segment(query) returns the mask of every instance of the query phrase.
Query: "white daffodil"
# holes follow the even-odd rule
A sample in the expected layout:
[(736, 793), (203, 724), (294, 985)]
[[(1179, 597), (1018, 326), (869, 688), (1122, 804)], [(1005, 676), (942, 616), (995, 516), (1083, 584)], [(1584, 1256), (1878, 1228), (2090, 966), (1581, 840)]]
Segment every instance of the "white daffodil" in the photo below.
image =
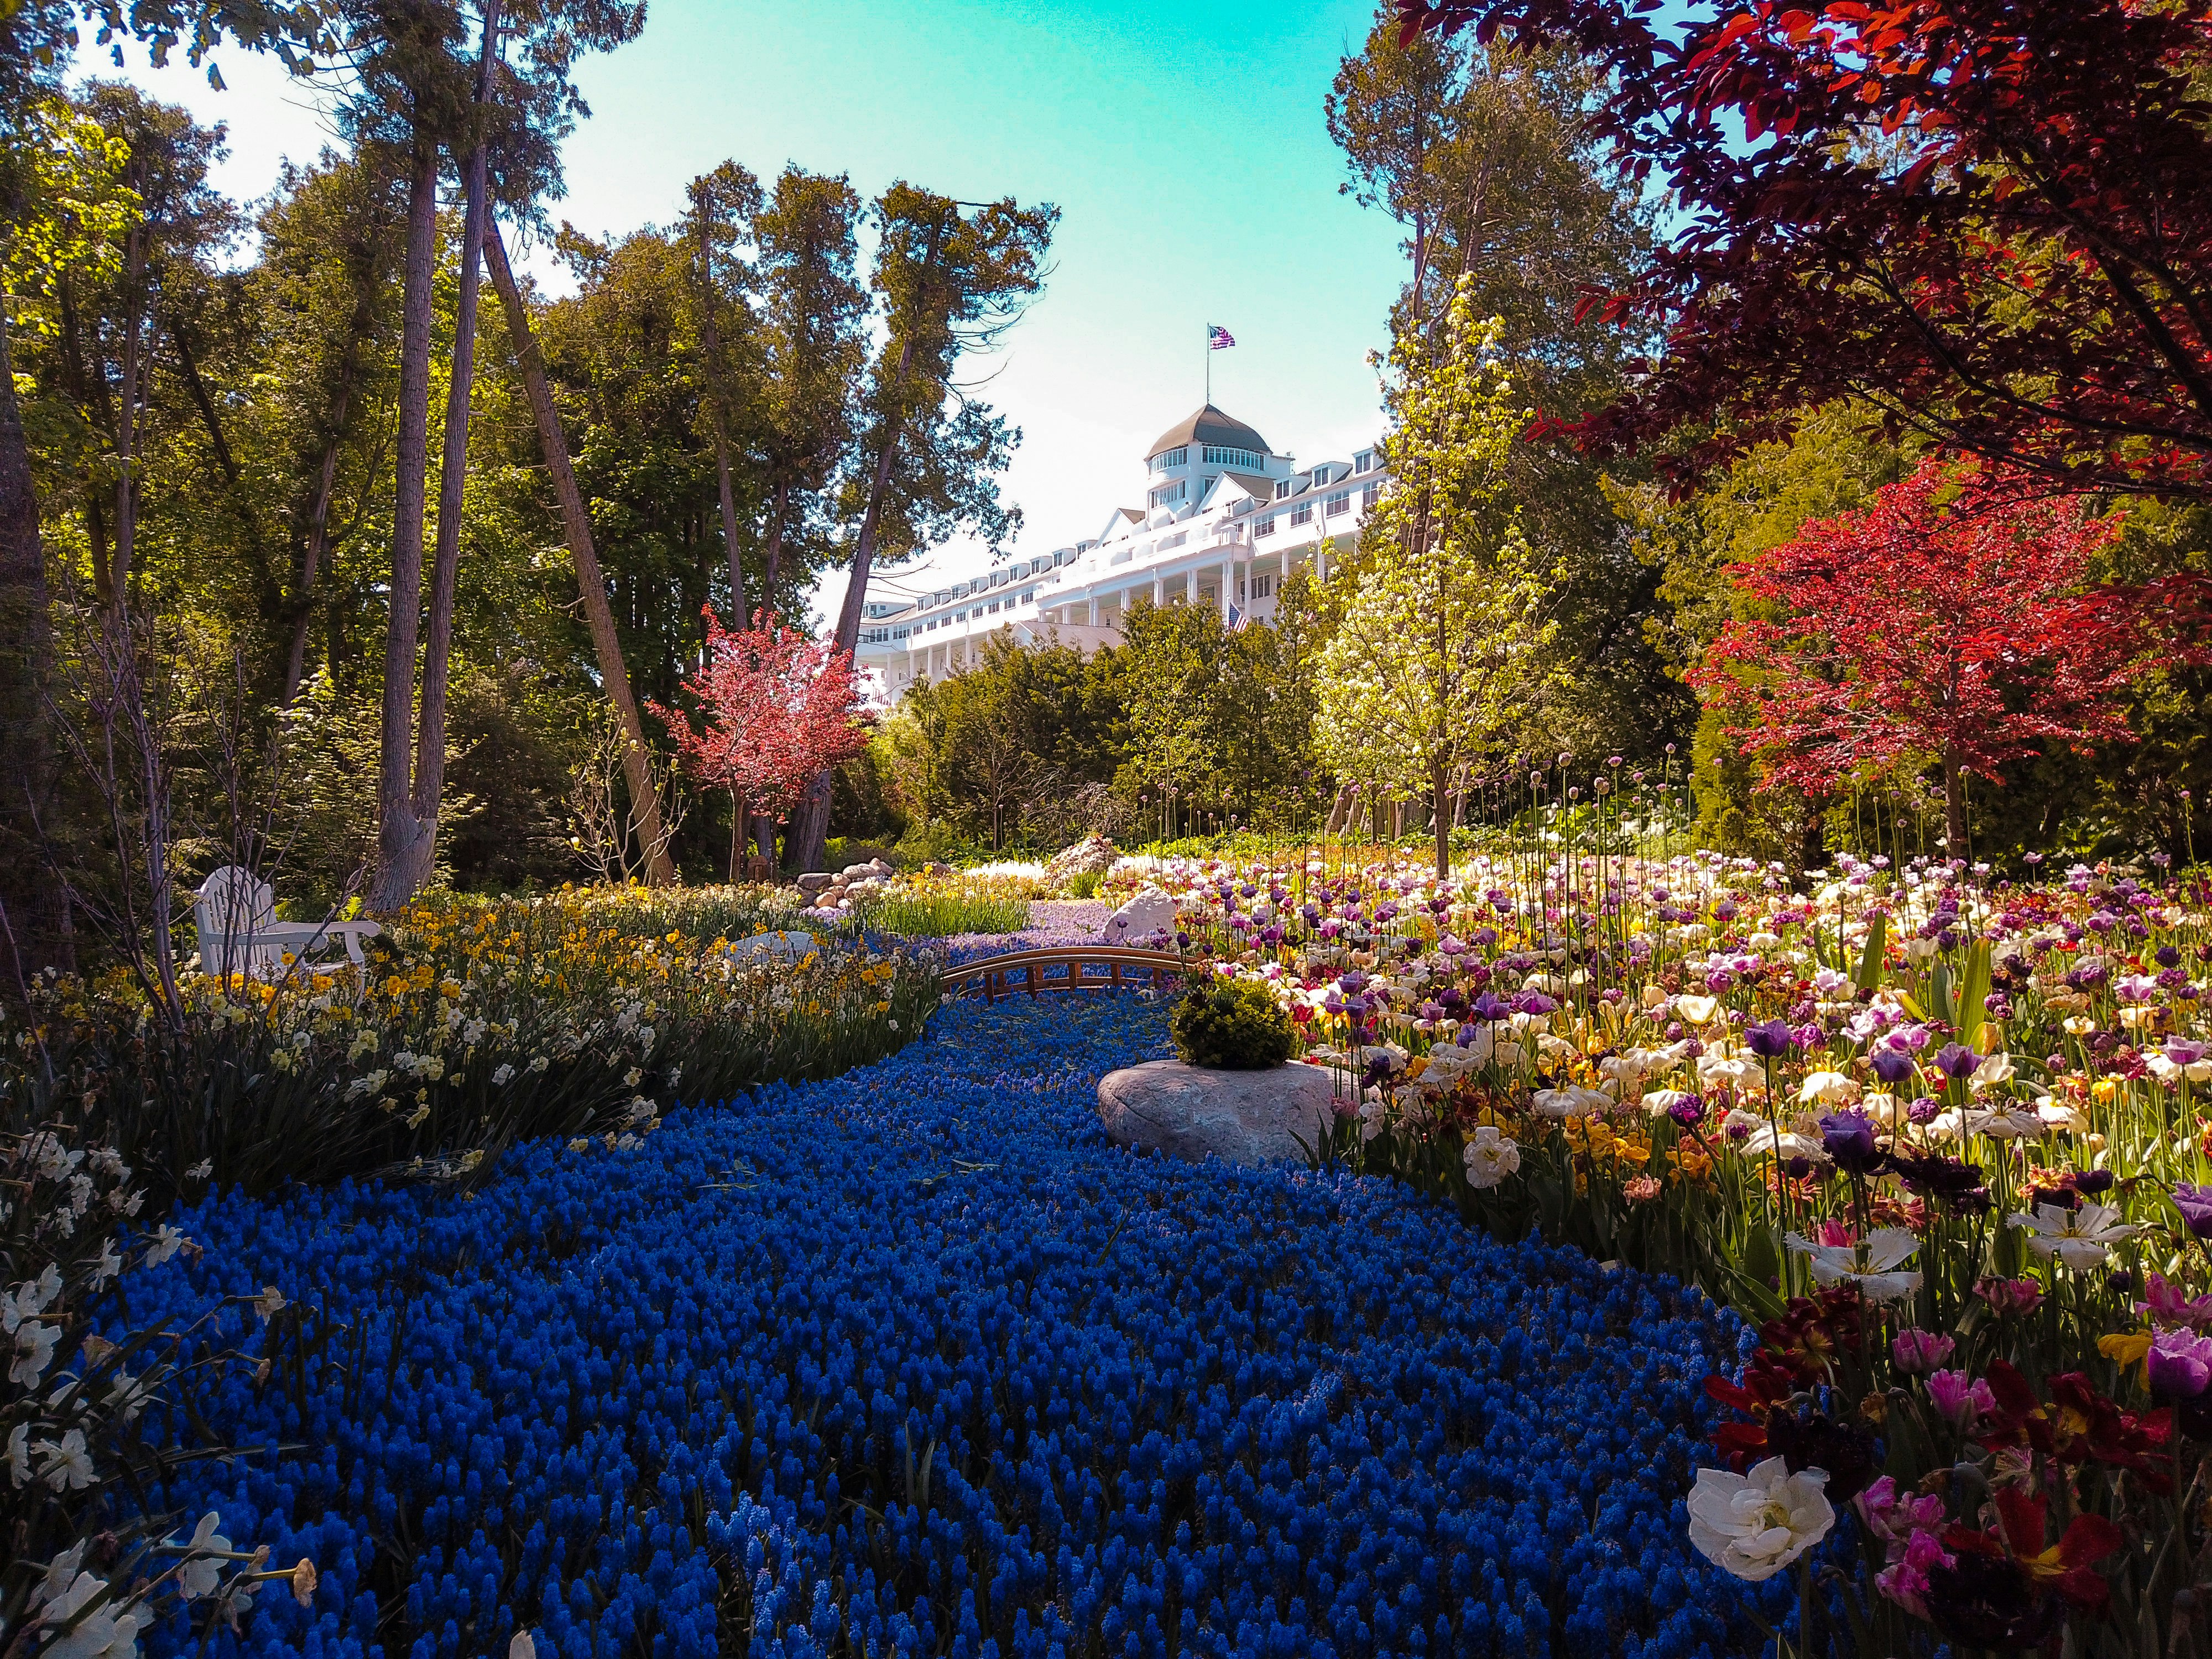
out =
[(1857, 1102), (1863, 1092), (1862, 1085), (1844, 1073), (1832, 1071), (1816, 1071), (1808, 1074), (1798, 1091), (1799, 1103), (1808, 1106), (1816, 1103), (1834, 1107), (1848, 1106)]
[(1521, 1159), (1517, 1144), (1494, 1127), (1485, 1124), (1476, 1128), (1464, 1147), (1463, 1158), (1468, 1182), (1479, 1190), (1494, 1188), (1518, 1170)]
[(2092, 1131), (2092, 1126), (2087, 1113), (2078, 1105), (2046, 1095), (2039, 1097), (2035, 1105), (2035, 1115), (2047, 1131), (2088, 1135)]
[(1966, 1127), (1969, 1132), (2000, 1139), (2021, 1139), (2039, 1137), (2047, 1132), (2045, 1124), (2033, 1108), (2020, 1102), (2000, 1100), (1987, 1109), (1974, 1111), (1967, 1115)]
[(1561, 1088), (1535, 1091), (1531, 1097), (1532, 1109), (1540, 1115), (1559, 1120), (1607, 1114), (1614, 1104), (1611, 1098), (1601, 1091), (1570, 1084)]
[(2027, 1249), (2039, 1259), (2048, 1261), (2054, 1257), (2069, 1267), (2080, 1272), (2101, 1265), (2109, 1256), (2111, 1245), (2133, 1237), (2142, 1230), (2138, 1225), (2120, 1222), (2118, 1206), (2085, 1202), (2075, 1212), (2054, 1203), (2039, 1203), (2033, 1214), (2015, 1213), (2009, 1218), (2009, 1224), (2028, 1230)]
[(181, 1545), (172, 1546), (183, 1553), (185, 1559), (177, 1570), (176, 1583), (180, 1598), (188, 1601), (213, 1594), (219, 1586), (224, 1560), (234, 1552), (231, 1541), (218, 1532), (219, 1513), (210, 1510), (201, 1517), (191, 1537)]
[(18, 1423), (10, 1432), (5, 1446), (5, 1459), (14, 1486), (20, 1486), (28, 1483), (34, 1474), (28, 1457), (28, 1424)]
[(1692, 1545), (1707, 1559), (1742, 1580), (1759, 1583), (1788, 1566), (1832, 1530), (1836, 1515), (1824, 1492), (1826, 1472), (1812, 1468), (1792, 1475), (1779, 1456), (1764, 1460), (1741, 1476), (1717, 1468), (1700, 1468), (1687, 1501)]
[(33, 1443), (33, 1449), (44, 1460), (39, 1470), (40, 1476), (52, 1491), (81, 1490), (93, 1483), (94, 1471), (82, 1430), (70, 1429), (58, 1442), (44, 1439)]
[(27, 1319), (20, 1324), (14, 1334), (14, 1356), (8, 1376), (10, 1381), (28, 1387), (35, 1385), (51, 1360), (61, 1332), (60, 1327)]
[(1747, 1157), (1776, 1156), (1784, 1160), (1802, 1157), (1817, 1164), (1826, 1164), (1830, 1159), (1815, 1126), (1802, 1117), (1771, 1126), (1765, 1119), (1741, 1108), (1735, 1108), (1723, 1121), (1722, 1129), (1726, 1139)]
[(1970, 1090), (1977, 1093), (2008, 1083), (2014, 1079), (2016, 1072), (2007, 1053), (1999, 1052), (1990, 1055), (1980, 1061), (1968, 1079)]
[(1854, 1243), (1835, 1246), (1819, 1245), (1794, 1232), (1786, 1235), (1787, 1248), (1809, 1257), (1813, 1276), (1822, 1286), (1847, 1283), (1857, 1285), (1867, 1301), (1876, 1304), (1891, 1302), (1916, 1291), (1923, 1281), (1921, 1273), (1893, 1271), (1915, 1254), (1918, 1242), (1910, 1231), (1897, 1228), (1880, 1228)]
[(1709, 1090), (1729, 1089), (1739, 1093), (1762, 1093), (1765, 1086), (1765, 1070), (1760, 1062), (1749, 1057), (1709, 1054), (1700, 1057), (1696, 1065), (1701, 1085)]
[(1428, 1051), (1420, 1079), (1422, 1083), (1446, 1088), (1488, 1063), (1490, 1046), (1486, 1040), (1463, 1048), (1443, 1043)]

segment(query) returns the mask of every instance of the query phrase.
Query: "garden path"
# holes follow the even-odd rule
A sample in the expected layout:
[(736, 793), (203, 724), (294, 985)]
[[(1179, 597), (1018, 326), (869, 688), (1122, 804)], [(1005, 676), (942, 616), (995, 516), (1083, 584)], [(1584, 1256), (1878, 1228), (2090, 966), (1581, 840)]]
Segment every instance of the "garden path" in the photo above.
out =
[[(1734, 1322), (1671, 1285), (1535, 1246), (1499, 1246), (1386, 1182), (1134, 1158), (1105, 1141), (1093, 1109), (1101, 1071), (1166, 1050), (1158, 1006), (1107, 996), (996, 1008), (957, 1004), (901, 1054), (838, 1079), (677, 1112), (636, 1151), (520, 1146), (475, 1191), (333, 1188), (269, 1203), (218, 1198), (183, 1218), (204, 1254), (144, 1274), (137, 1313), (173, 1319), (274, 1283), (298, 1307), (263, 1332), (243, 1305), (224, 1314), (246, 1346), (273, 1351), (268, 1384), (241, 1376), (207, 1403), (213, 1431), (255, 1455), (191, 1466), (164, 1507), (221, 1510), (227, 1534), (322, 1570), (313, 1610), (268, 1595), (217, 1653), (484, 1655), (528, 1626), (539, 1654), (1753, 1654), (1744, 1587), (1690, 1552), (1679, 1498), (1713, 1414), (1699, 1383), (1739, 1343)], [(156, 1656), (197, 1645), (174, 1624), (150, 1644)]]

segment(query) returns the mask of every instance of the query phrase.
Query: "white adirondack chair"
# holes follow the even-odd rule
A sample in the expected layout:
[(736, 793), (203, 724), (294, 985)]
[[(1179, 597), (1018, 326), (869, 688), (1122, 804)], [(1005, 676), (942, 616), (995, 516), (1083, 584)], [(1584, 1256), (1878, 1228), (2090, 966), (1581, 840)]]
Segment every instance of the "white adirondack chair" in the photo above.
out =
[(342, 947), (353, 964), (364, 965), (362, 941), (381, 933), (377, 923), (367, 921), (285, 922), (275, 920), (272, 889), (243, 867), (226, 866), (213, 872), (194, 896), (202, 970), (216, 974), (283, 972), (288, 957), (297, 961), (319, 951)]

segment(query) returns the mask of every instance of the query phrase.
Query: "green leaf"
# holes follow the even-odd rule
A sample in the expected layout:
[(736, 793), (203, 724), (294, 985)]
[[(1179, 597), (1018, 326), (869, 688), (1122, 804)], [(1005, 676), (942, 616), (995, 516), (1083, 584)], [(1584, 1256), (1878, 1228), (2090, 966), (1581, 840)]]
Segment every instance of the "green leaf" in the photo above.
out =
[(1855, 980), (1856, 989), (1869, 994), (1878, 988), (1881, 981), (1886, 943), (1887, 917), (1877, 914), (1873, 919), (1863, 945)]
[(1986, 1000), (1990, 989), (1991, 950), (1987, 939), (1978, 939), (1970, 945), (1967, 964), (1960, 990), (1955, 1021), (1960, 1042), (1972, 1048), (1977, 1033), (1984, 1022)]

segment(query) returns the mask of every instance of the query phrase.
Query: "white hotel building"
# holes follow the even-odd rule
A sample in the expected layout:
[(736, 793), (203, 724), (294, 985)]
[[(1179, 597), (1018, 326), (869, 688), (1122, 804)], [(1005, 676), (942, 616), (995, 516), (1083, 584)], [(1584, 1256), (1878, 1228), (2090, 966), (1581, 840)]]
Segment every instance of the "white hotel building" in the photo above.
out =
[(1146, 506), (1117, 507), (1095, 538), (1007, 564), (907, 601), (869, 602), (857, 656), (889, 702), (918, 682), (939, 680), (978, 661), (988, 637), (1004, 631), (1020, 645), (1063, 643), (1087, 651), (1118, 641), (1121, 621), (1133, 603), (1217, 605), (1226, 619), (1269, 620), (1284, 577), (1302, 563), (1325, 580), (1334, 556), (1351, 548), (1382, 485), (1381, 456), (1374, 448), (1300, 471), (1289, 455), (1273, 453), (1259, 433), (1209, 404), (1156, 439), (1147, 453)]

